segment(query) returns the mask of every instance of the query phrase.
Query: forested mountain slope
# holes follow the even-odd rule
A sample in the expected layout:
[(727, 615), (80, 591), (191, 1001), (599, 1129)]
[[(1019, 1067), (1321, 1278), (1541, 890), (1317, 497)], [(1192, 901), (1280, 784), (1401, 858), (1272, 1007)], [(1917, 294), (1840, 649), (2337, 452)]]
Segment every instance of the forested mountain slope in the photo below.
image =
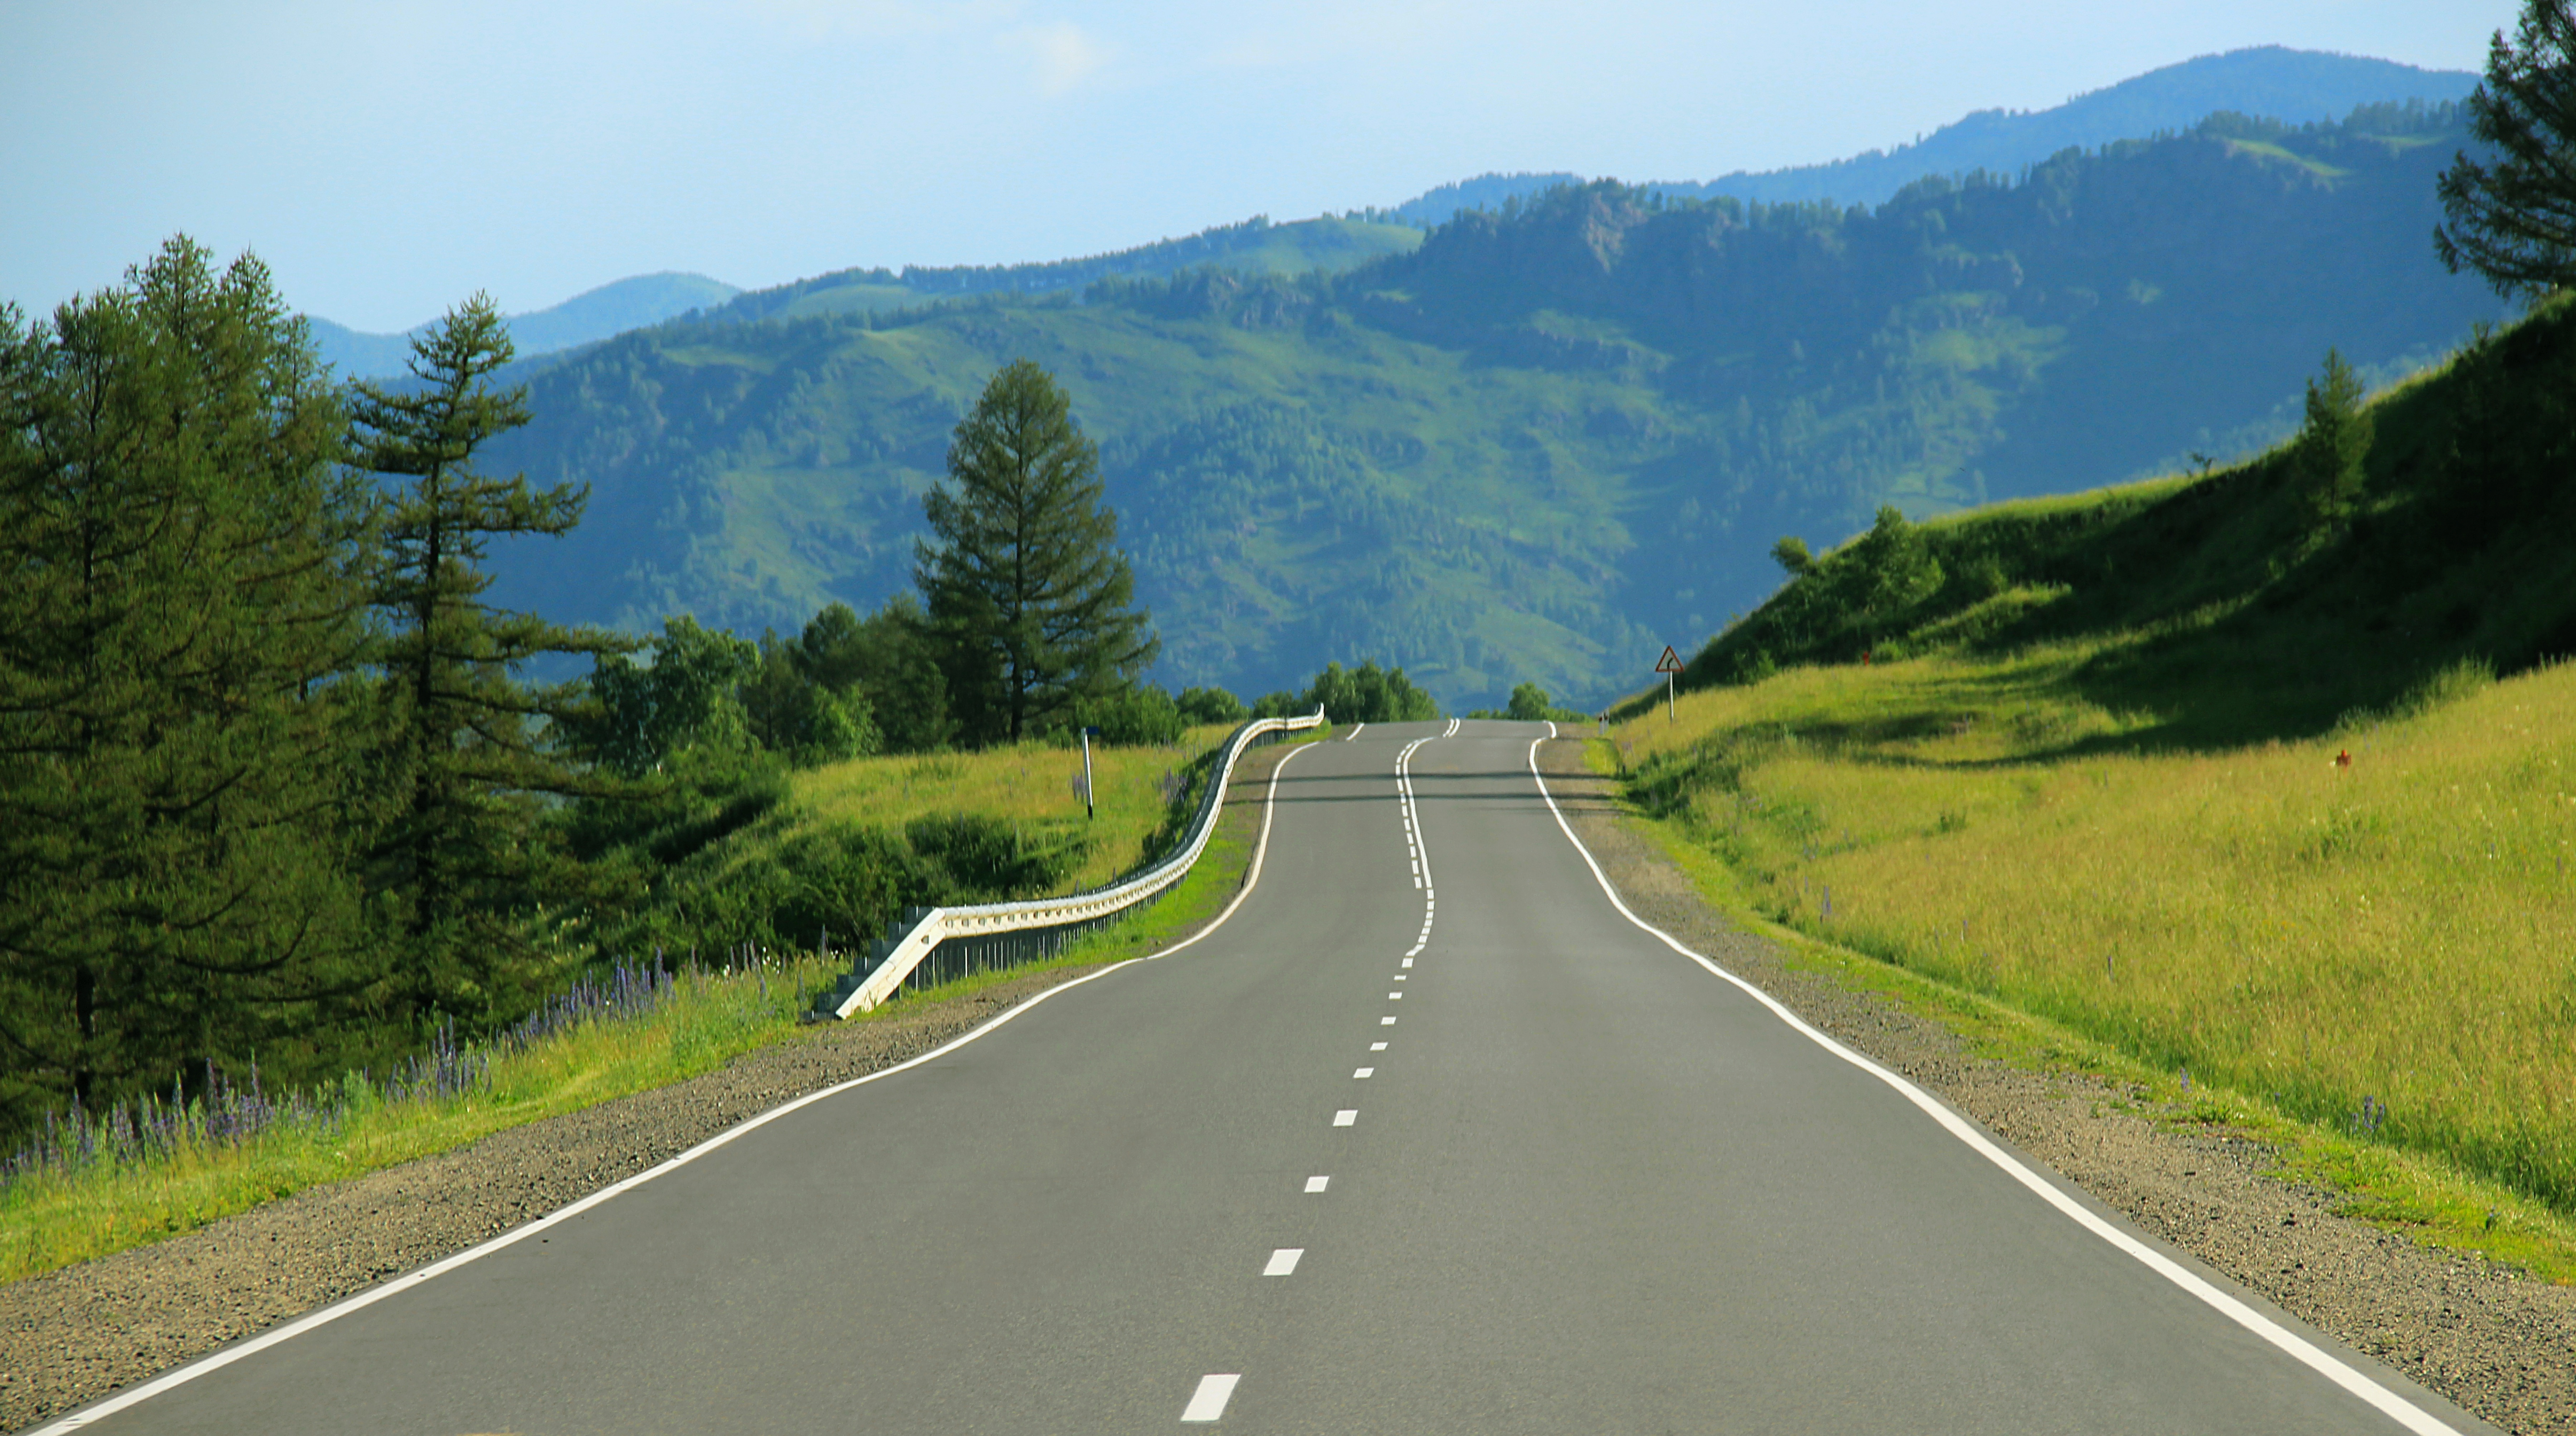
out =
[(907, 266), (899, 271), (880, 267), (844, 270), (740, 295), (716, 315), (734, 321), (899, 310), (941, 300), (989, 294), (1032, 295), (1078, 291), (1102, 279), (1162, 277), (1205, 265), (1247, 274), (1288, 276), (1347, 270), (1371, 260), (1417, 248), (1423, 234), (1413, 224), (1328, 216), (1275, 225), (1263, 217), (1103, 255), (1057, 261), (995, 266)]
[(1210, 269), (1043, 298), (996, 296), (911, 311), (670, 322), (528, 370), (536, 421), (492, 454), (537, 480), (593, 483), (590, 517), (573, 539), (502, 552), (503, 597), (560, 617), (644, 625), (673, 610), (736, 628), (795, 625), (835, 597), (868, 608), (907, 583), (921, 491), (940, 471), (949, 431), (993, 369), (1025, 355), (1056, 373), (1103, 452), (1110, 497), (1166, 644), (1159, 679), (1256, 691), (1292, 686), (1325, 655), (1399, 662), (1453, 707), (1492, 702), (1522, 678), (1579, 698), (1622, 689), (1664, 642), (1691, 644), (1776, 583), (1763, 549), (1780, 532), (1838, 537), (1888, 501), (1921, 515), (2002, 497), (2079, 489), (2277, 438), (2328, 345), (2385, 373), (2456, 343), (2495, 301), (2431, 258), (2435, 175), (2464, 140), (2453, 111), (2388, 108), (2305, 129), (2223, 117), (2182, 136), (2059, 155), (2020, 180), (1925, 181), (1873, 212), (1674, 201), (1609, 183), (1560, 190), (1500, 214), (1468, 214), (1401, 253), (1334, 275), (1262, 277)]

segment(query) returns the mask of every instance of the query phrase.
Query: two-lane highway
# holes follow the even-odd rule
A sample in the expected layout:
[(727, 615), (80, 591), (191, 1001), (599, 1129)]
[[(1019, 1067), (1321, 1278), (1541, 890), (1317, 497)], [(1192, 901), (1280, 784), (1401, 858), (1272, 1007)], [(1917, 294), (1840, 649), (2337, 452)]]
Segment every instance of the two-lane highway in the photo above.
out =
[(1529, 759), (1542, 724), (1385, 725), (1299, 751), (1282, 767), (1261, 880), (1226, 925), (1182, 951), (1062, 989), (975, 1041), (803, 1107), (530, 1237), (103, 1416), (101, 1432), (886, 1432), (1080, 1433), (1202, 1429), (1305, 1433), (1883, 1432), (2356, 1432), (2485, 1428), (2098, 1215), (1975, 1134), (1622, 915), (1552, 811)]

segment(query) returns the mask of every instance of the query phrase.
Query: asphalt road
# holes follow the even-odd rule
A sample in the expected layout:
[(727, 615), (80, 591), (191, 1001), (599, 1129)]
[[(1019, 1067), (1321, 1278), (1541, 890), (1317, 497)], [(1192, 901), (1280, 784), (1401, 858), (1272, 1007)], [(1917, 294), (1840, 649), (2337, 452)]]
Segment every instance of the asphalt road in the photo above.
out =
[[(1528, 761), (1536, 724), (1375, 726), (1299, 753), (1285, 767), (1262, 879), (1227, 925), (1185, 951), (1070, 986), (946, 1055), (800, 1109), (533, 1236), (106, 1416), (90, 1429), (112, 1433), (1119, 1433), (1198, 1429), (1316, 1433), (2331, 1433), (2487, 1428), (2039, 1179), (2024, 1182), (1915, 1100), (1620, 915), (1542, 798)], [(2221, 1308), (2232, 1298), (2283, 1335), (2272, 1340)]]

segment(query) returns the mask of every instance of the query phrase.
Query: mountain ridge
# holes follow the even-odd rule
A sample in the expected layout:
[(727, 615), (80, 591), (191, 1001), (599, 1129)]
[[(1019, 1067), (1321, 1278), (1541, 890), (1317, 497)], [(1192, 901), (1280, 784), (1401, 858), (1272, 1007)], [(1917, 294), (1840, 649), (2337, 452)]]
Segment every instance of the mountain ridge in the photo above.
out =
[(1891, 501), (1920, 517), (2011, 495), (2093, 488), (2234, 435), (2255, 446), (2329, 346), (2390, 374), (2433, 358), (2497, 306), (2475, 279), (2445, 275), (2424, 242), (2438, 212), (2431, 180), (2463, 138), (2458, 111), (2393, 107), (2323, 127), (2215, 120), (2187, 135), (2061, 154), (2019, 179), (1923, 180), (1875, 211), (1684, 200), (1610, 182), (1550, 192), (1505, 214), (1463, 214), (1412, 249), (1337, 274), (1247, 275), (1206, 266), (1161, 279), (1103, 278), (1080, 294), (986, 295), (897, 312), (675, 321), (524, 368), (538, 422), (492, 448), (494, 465), (594, 487), (590, 517), (569, 541), (495, 552), (499, 600), (568, 618), (643, 627), (674, 611), (740, 630), (791, 629), (829, 600), (869, 609), (907, 584), (921, 493), (941, 476), (948, 431), (995, 367), (1025, 356), (1053, 371), (1101, 449), (1110, 500), (1167, 645), (1159, 680), (1256, 692), (1296, 685), (1325, 657), (1401, 663), (1452, 708), (1489, 704), (1524, 679), (1570, 697), (1615, 692), (1633, 657), (1704, 634), (1777, 581), (1763, 550), (1780, 532), (1847, 533)]
[[(1203, 263), (1252, 274), (1336, 273), (1419, 245), (1421, 234), (1465, 212), (1495, 209), (1588, 178), (1571, 172), (1486, 174), (1437, 187), (1390, 209), (1365, 209), (1276, 223), (1264, 216), (1092, 256), (991, 266), (856, 266), (745, 292), (697, 275), (666, 272), (621, 280), (510, 321), (522, 357), (536, 357), (704, 308), (744, 320), (831, 313), (884, 312), (986, 294), (1076, 293), (1101, 279), (1163, 277)], [(1735, 198), (1763, 202), (1882, 203), (1909, 182), (1984, 169), (2009, 176), (2072, 145), (2086, 147), (2190, 128), (2222, 110), (2290, 122), (2342, 119), (2363, 104), (2464, 98), (2478, 78), (2469, 72), (2431, 71), (2383, 60), (2269, 46), (2194, 57), (2033, 112), (1977, 111), (1911, 144), (1825, 163), (1700, 181), (1656, 181), (1645, 187), (1678, 198)], [(321, 355), (346, 375), (381, 378), (402, 372), (411, 334), (364, 334), (316, 317), (312, 321)]]
[[(510, 316), (507, 323), (520, 354), (533, 357), (580, 346), (729, 300), (741, 290), (703, 275), (668, 270), (616, 280), (546, 308)], [(345, 377), (384, 378), (405, 373), (413, 338), (433, 328), (437, 321), (427, 321), (399, 334), (360, 332), (320, 317), (307, 316), (319, 356)]]

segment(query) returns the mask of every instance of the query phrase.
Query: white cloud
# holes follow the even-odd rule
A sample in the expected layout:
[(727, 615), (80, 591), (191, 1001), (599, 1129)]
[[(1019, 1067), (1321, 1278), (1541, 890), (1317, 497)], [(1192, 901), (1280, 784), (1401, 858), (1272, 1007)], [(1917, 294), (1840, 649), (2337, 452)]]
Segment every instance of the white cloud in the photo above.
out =
[(1038, 63), (1038, 92), (1051, 98), (1073, 90), (1105, 67), (1116, 54), (1108, 45), (1082, 33), (1082, 27), (1071, 21), (1057, 21), (1049, 26), (1024, 26), (1004, 37), (1009, 42), (1029, 51)]
[(1006, 36), (1009, 42), (1033, 53), (1040, 93), (1050, 97), (1062, 95), (1084, 84), (1103, 69), (1114, 56), (1114, 50), (1069, 21), (1059, 21), (1051, 24), (1025, 27)]

